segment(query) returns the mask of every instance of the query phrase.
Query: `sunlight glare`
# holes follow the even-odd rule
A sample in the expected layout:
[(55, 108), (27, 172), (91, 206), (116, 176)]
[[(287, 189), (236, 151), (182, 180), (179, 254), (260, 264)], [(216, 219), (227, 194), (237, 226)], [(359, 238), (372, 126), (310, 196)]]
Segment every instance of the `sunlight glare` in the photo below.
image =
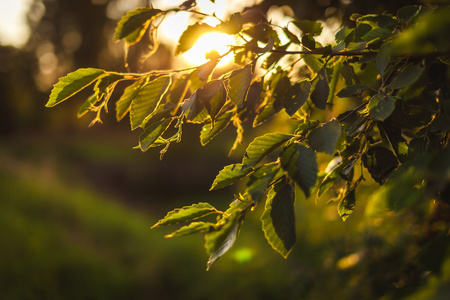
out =
[[(190, 64), (199, 65), (206, 63), (208, 61), (205, 55), (215, 49), (221, 56), (230, 50), (229, 46), (234, 44), (235, 40), (234, 36), (223, 33), (215, 32), (205, 34), (199, 38), (193, 47), (188, 51), (182, 55), (183, 59)], [(234, 54), (230, 53), (222, 59), (218, 65), (219, 67), (231, 63), (233, 60), (233, 55)]]

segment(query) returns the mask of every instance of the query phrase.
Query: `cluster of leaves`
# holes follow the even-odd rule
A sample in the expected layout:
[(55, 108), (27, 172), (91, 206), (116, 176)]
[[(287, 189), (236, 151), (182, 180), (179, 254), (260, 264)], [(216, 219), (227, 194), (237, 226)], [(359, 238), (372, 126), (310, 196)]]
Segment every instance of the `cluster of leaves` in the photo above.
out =
[[(108, 101), (118, 81), (131, 82), (116, 103), (116, 115), (119, 122), (129, 112), (132, 130), (143, 128), (138, 147), (144, 152), (153, 147), (162, 147), (161, 154), (166, 152), (170, 144), (181, 140), (183, 126), (188, 123), (203, 124), (200, 134), (200, 142), (204, 146), (228, 126), (236, 127), (237, 136), (232, 151), (242, 143), (245, 122), (250, 122), (255, 127), (281, 113), (294, 124), (292, 132), (269, 132), (254, 139), (247, 147), (241, 162), (226, 166), (219, 173), (212, 184), (211, 191), (222, 188), (246, 178), (245, 190), (237, 195), (226, 211), (219, 211), (209, 203), (201, 203), (171, 211), (153, 227), (184, 222), (189, 223), (167, 237), (172, 237), (201, 232), (205, 233), (205, 247), (210, 256), (208, 267), (229, 250), (237, 237), (245, 216), (260, 204), (265, 205), (261, 218), (263, 231), (270, 245), (286, 258), (296, 241), (294, 203), (298, 192), (309, 198), (313, 193), (317, 199), (330, 194), (329, 190), (337, 186), (337, 210), (343, 220), (350, 216), (356, 205), (355, 192), (367, 173), (383, 187), (373, 197), (372, 214), (386, 209), (395, 210), (430, 199), (449, 202), (450, 196), (450, 166), (448, 145), (450, 124), (450, 90), (447, 82), (449, 74), (450, 43), (442, 38), (449, 27), (449, 8), (435, 9), (418, 6), (405, 6), (395, 15), (353, 15), (354, 27), (342, 27), (336, 34), (334, 45), (322, 45), (315, 39), (323, 33), (321, 22), (306, 20), (292, 20), (290, 28), (273, 25), (256, 9), (234, 14), (227, 20), (214, 27), (200, 21), (188, 27), (181, 36), (175, 52), (179, 55), (190, 49), (202, 34), (216, 31), (235, 35), (241, 41), (229, 49), (234, 55), (236, 68), (228, 73), (213, 77), (213, 71), (223, 56), (215, 52), (208, 54), (208, 62), (200, 66), (182, 70), (154, 71), (138, 74), (109, 72), (94, 68), (80, 69), (62, 78), (53, 88), (47, 107), (58, 104), (94, 82), (94, 93), (80, 108), (79, 117), (90, 111), (97, 113), (93, 123), (100, 121), (101, 109), (107, 110)], [(118, 24), (114, 38), (130, 45), (139, 41), (145, 32), (154, 33), (157, 27), (154, 23), (170, 12), (187, 11), (198, 16), (194, 1), (187, 1), (181, 7), (166, 11), (153, 8), (140, 8), (127, 13)], [(351, 109), (334, 115), (333, 106), (346, 98), (354, 103)], [(319, 171), (317, 156), (321, 152), (331, 161), (325, 171)], [(198, 221), (208, 215), (217, 215), (216, 222)], [(281, 62), (286, 58), (291, 60), (287, 65)]]

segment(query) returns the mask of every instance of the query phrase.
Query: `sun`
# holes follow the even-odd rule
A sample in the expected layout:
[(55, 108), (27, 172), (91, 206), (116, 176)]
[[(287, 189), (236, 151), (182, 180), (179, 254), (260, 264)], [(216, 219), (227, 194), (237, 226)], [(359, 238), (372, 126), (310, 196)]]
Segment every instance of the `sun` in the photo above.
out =
[[(224, 33), (216, 32), (211, 32), (203, 35), (199, 38), (192, 48), (181, 56), (184, 60), (190, 64), (196, 65), (200, 65), (205, 63), (209, 60), (206, 59), (206, 54), (214, 50), (216, 50), (220, 55), (224, 55), (226, 53), (230, 50), (230, 45), (233, 45), (235, 42), (235, 37)], [(231, 53), (222, 58), (218, 66), (224, 66), (231, 63), (233, 60), (233, 53)]]

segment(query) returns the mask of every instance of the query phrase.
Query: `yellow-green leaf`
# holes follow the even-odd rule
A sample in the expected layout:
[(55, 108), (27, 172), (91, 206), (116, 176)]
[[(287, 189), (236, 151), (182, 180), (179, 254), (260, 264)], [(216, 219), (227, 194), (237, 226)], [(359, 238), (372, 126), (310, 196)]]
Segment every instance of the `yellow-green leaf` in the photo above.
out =
[(192, 206), (187, 206), (168, 212), (166, 216), (162, 219), (157, 222), (157, 223), (151, 227), (154, 228), (166, 225), (173, 224), (186, 221), (197, 219), (211, 214), (218, 213), (215, 207), (214, 207), (208, 203), (201, 202), (201, 203), (190, 205)]

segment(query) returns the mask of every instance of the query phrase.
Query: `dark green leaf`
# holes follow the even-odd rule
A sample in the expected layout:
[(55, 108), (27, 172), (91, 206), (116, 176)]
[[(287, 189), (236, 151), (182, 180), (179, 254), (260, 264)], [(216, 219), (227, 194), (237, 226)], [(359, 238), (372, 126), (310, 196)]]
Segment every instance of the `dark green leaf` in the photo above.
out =
[(391, 96), (385, 96), (378, 94), (371, 98), (368, 106), (369, 110), (369, 115), (374, 119), (382, 121), (389, 117), (393, 112), (395, 108), (395, 101), (393, 97)]
[(147, 8), (137, 8), (136, 10), (130, 11), (124, 16), (119, 21), (115, 31), (114, 40), (117, 41), (121, 39), (125, 39), (128, 44), (132, 44), (138, 42), (141, 38), (147, 28), (150, 21), (155, 18), (163, 12), (159, 9)]
[(225, 86), (221, 80), (214, 80), (209, 82), (203, 87), (197, 90), (197, 97), (201, 97), (200, 98), (203, 104), (207, 110), (212, 120), (214, 120), (216, 116), (225, 103), (227, 96)]
[(355, 85), (351, 85), (346, 87), (339, 91), (336, 95), (337, 96), (341, 98), (345, 98), (354, 96), (360, 94), (365, 91), (371, 88), (370, 87), (370, 86), (363, 84), (357, 84)]
[(392, 80), (391, 86), (396, 89), (400, 89), (408, 86), (412, 84), (419, 79), (424, 70), (424, 68), (420, 66), (416, 65), (409, 64), (397, 75), (393, 81)]
[(412, 17), (417, 16), (421, 9), (421, 6), (417, 5), (408, 5), (401, 7), (398, 11), (397, 16), (399, 19), (408, 22)]
[(157, 108), (163, 96), (166, 92), (171, 83), (171, 76), (162, 76), (146, 84), (139, 90), (137, 94), (133, 99), (131, 104), (130, 119), (133, 130), (140, 126), (147, 117), (149, 115)]
[(210, 190), (214, 190), (219, 189), (232, 184), (237, 181), (249, 174), (252, 170), (248, 168), (244, 170), (242, 164), (233, 164), (231, 165), (225, 166), (219, 173), (216, 177), (210, 189)]
[[(277, 162), (263, 165), (255, 170), (249, 177), (249, 179), (246, 185), (247, 189), (246, 191), (250, 198), (253, 202), (258, 203), (263, 195), (264, 195), (266, 190), (276, 174), (279, 174), (280, 168)], [(285, 174), (281, 173), (280, 176)]]
[(182, 227), (176, 231), (172, 233), (165, 236), (165, 238), (167, 238), (178, 237), (192, 234), (211, 230), (211, 228), (214, 228), (214, 224), (209, 222), (193, 222), (188, 225)]
[(202, 35), (209, 32), (215, 31), (216, 29), (205, 23), (196, 23), (193, 25), (191, 25), (187, 27), (187, 28), (180, 37), (175, 53), (177, 55), (181, 54), (187, 51), (192, 48), (192, 47), (201, 36)]
[(203, 102), (201, 96), (201, 90), (197, 89), (191, 96), (190, 98), (183, 103), (182, 108), (183, 114), (185, 114), (188, 122), (197, 123), (202, 123), (206, 121), (209, 115), (208, 111)]
[(311, 100), (316, 106), (318, 108), (323, 110), (326, 109), (327, 100), (329, 95), (330, 90), (328, 80), (327, 74), (325, 69), (322, 69), (318, 74), (318, 78), (316, 79), (316, 83), (313, 88), (313, 90), (310, 96)]
[(75, 71), (59, 79), (58, 83), (55, 84), (52, 90), (48, 101), (45, 107), (51, 107), (56, 105), (72, 96), (77, 93), (100, 77), (101, 75), (106, 74), (104, 70), (92, 68), (83, 68)]
[(153, 123), (146, 127), (144, 132), (140, 135), (139, 140), (139, 147), (140, 147), (142, 151), (147, 151), (151, 146), (167, 129), (172, 121), (171, 117), (166, 119)]
[(299, 186), (308, 198), (310, 194), (310, 189), (316, 184), (318, 170), (316, 158), (314, 151), (310, 148), (308, 148), (301, 144), (294, 143), (286, 147), (283, 152), (281, 156), (281, 165), (288, 174)]
[(324, 152), (328, 154), (333, 154), (335, 151), (336, 144), (338, 140), (341, 133), (341, 127), (338, 121), (335, 119), (327, 123), (312, 130), (308, 137), (308, 141), (312, 148), (319, 152)]
[(144, 77), (132, 84), (127, 87), (120, 98), (116, 103), (116, 115), (117, 121), (119, 121), (123, 119), (130, 109), (132, 101), (136, 96), (145, 82), (146, 78)]
[(320, 35), (322, 32), (322, 26), (319, 22), (307, 20), (297, 20), (293, 22), (294, 25), (299, 28), (302, 32), (302, 34), (306, 34), (308, 33), (315, 36), (318, 35)]
[(277, 148), (285, 143), (294, 136), (289, 134), (279, 133), (269, 133), (262, 136), (256, 138), (251, 142), (247, 148), (242, 161), (243, 169), (251, 167), (255, 165)]
[(226, 112), (224, 113), (219, 115), (214, 121), (214, 127), (212, 122), (208, 123), (204, 125), (201, 131), (200, 138), (201, 143), (204, 147), (209, 141), (226, 128), (230, 122), (233, 115), (233, 112)]
[(168, 212), (166, 216), (162, 219), (157, 222), (157, 223), (151, 227), (154, 228), (166, 225), (173, 224), (186, 221), (197, 219), (211, 214), (218, 213), (218, 211), (213, 206), (208, 203), (201, 203), (190, 205), (192, 206), (187, 206)]
[(274, 186), (269, 192), (267, 198), (264, 212), (261, 218), (264, 233), (267, 240), (271, 246), (286, 259), (296, 240), (294, 204), (295, 197), (294, 190), (294, 186), (285, 181), (281, 181)]
[(344, 222), (354, 210), (356, 201), (355, 195), (355, 191), (356, 190), (352, 189), (346, 193), (343, 198), (339, 201), (338, 208), (338, 213), (343, 220)]
[(293, 116), (307, 100), (309, 96), (311, 88), (311, 84), (307, 79), (302, 81), (295, 84), (289, 88), (284, 96), (283, 101), (283, 106), (287, 114)]
[(391, 45), (389, 44), (384, 44), (380, 49), (377, 54), (376, 59), (376, 68), (378, 72), (381, 76), (383, 76), (387, 66), (389, 64), (391, 53)]
[(375, 181), (381, 184), (385, 181), (387, 177), (398, 165), (398, 161), (394, 154), (389, 150), (383, 147), (379, 146), (375, 146), (368, 149), (368, 151), (363, 154), (362, 159), (364, 165), (367, 169)]

